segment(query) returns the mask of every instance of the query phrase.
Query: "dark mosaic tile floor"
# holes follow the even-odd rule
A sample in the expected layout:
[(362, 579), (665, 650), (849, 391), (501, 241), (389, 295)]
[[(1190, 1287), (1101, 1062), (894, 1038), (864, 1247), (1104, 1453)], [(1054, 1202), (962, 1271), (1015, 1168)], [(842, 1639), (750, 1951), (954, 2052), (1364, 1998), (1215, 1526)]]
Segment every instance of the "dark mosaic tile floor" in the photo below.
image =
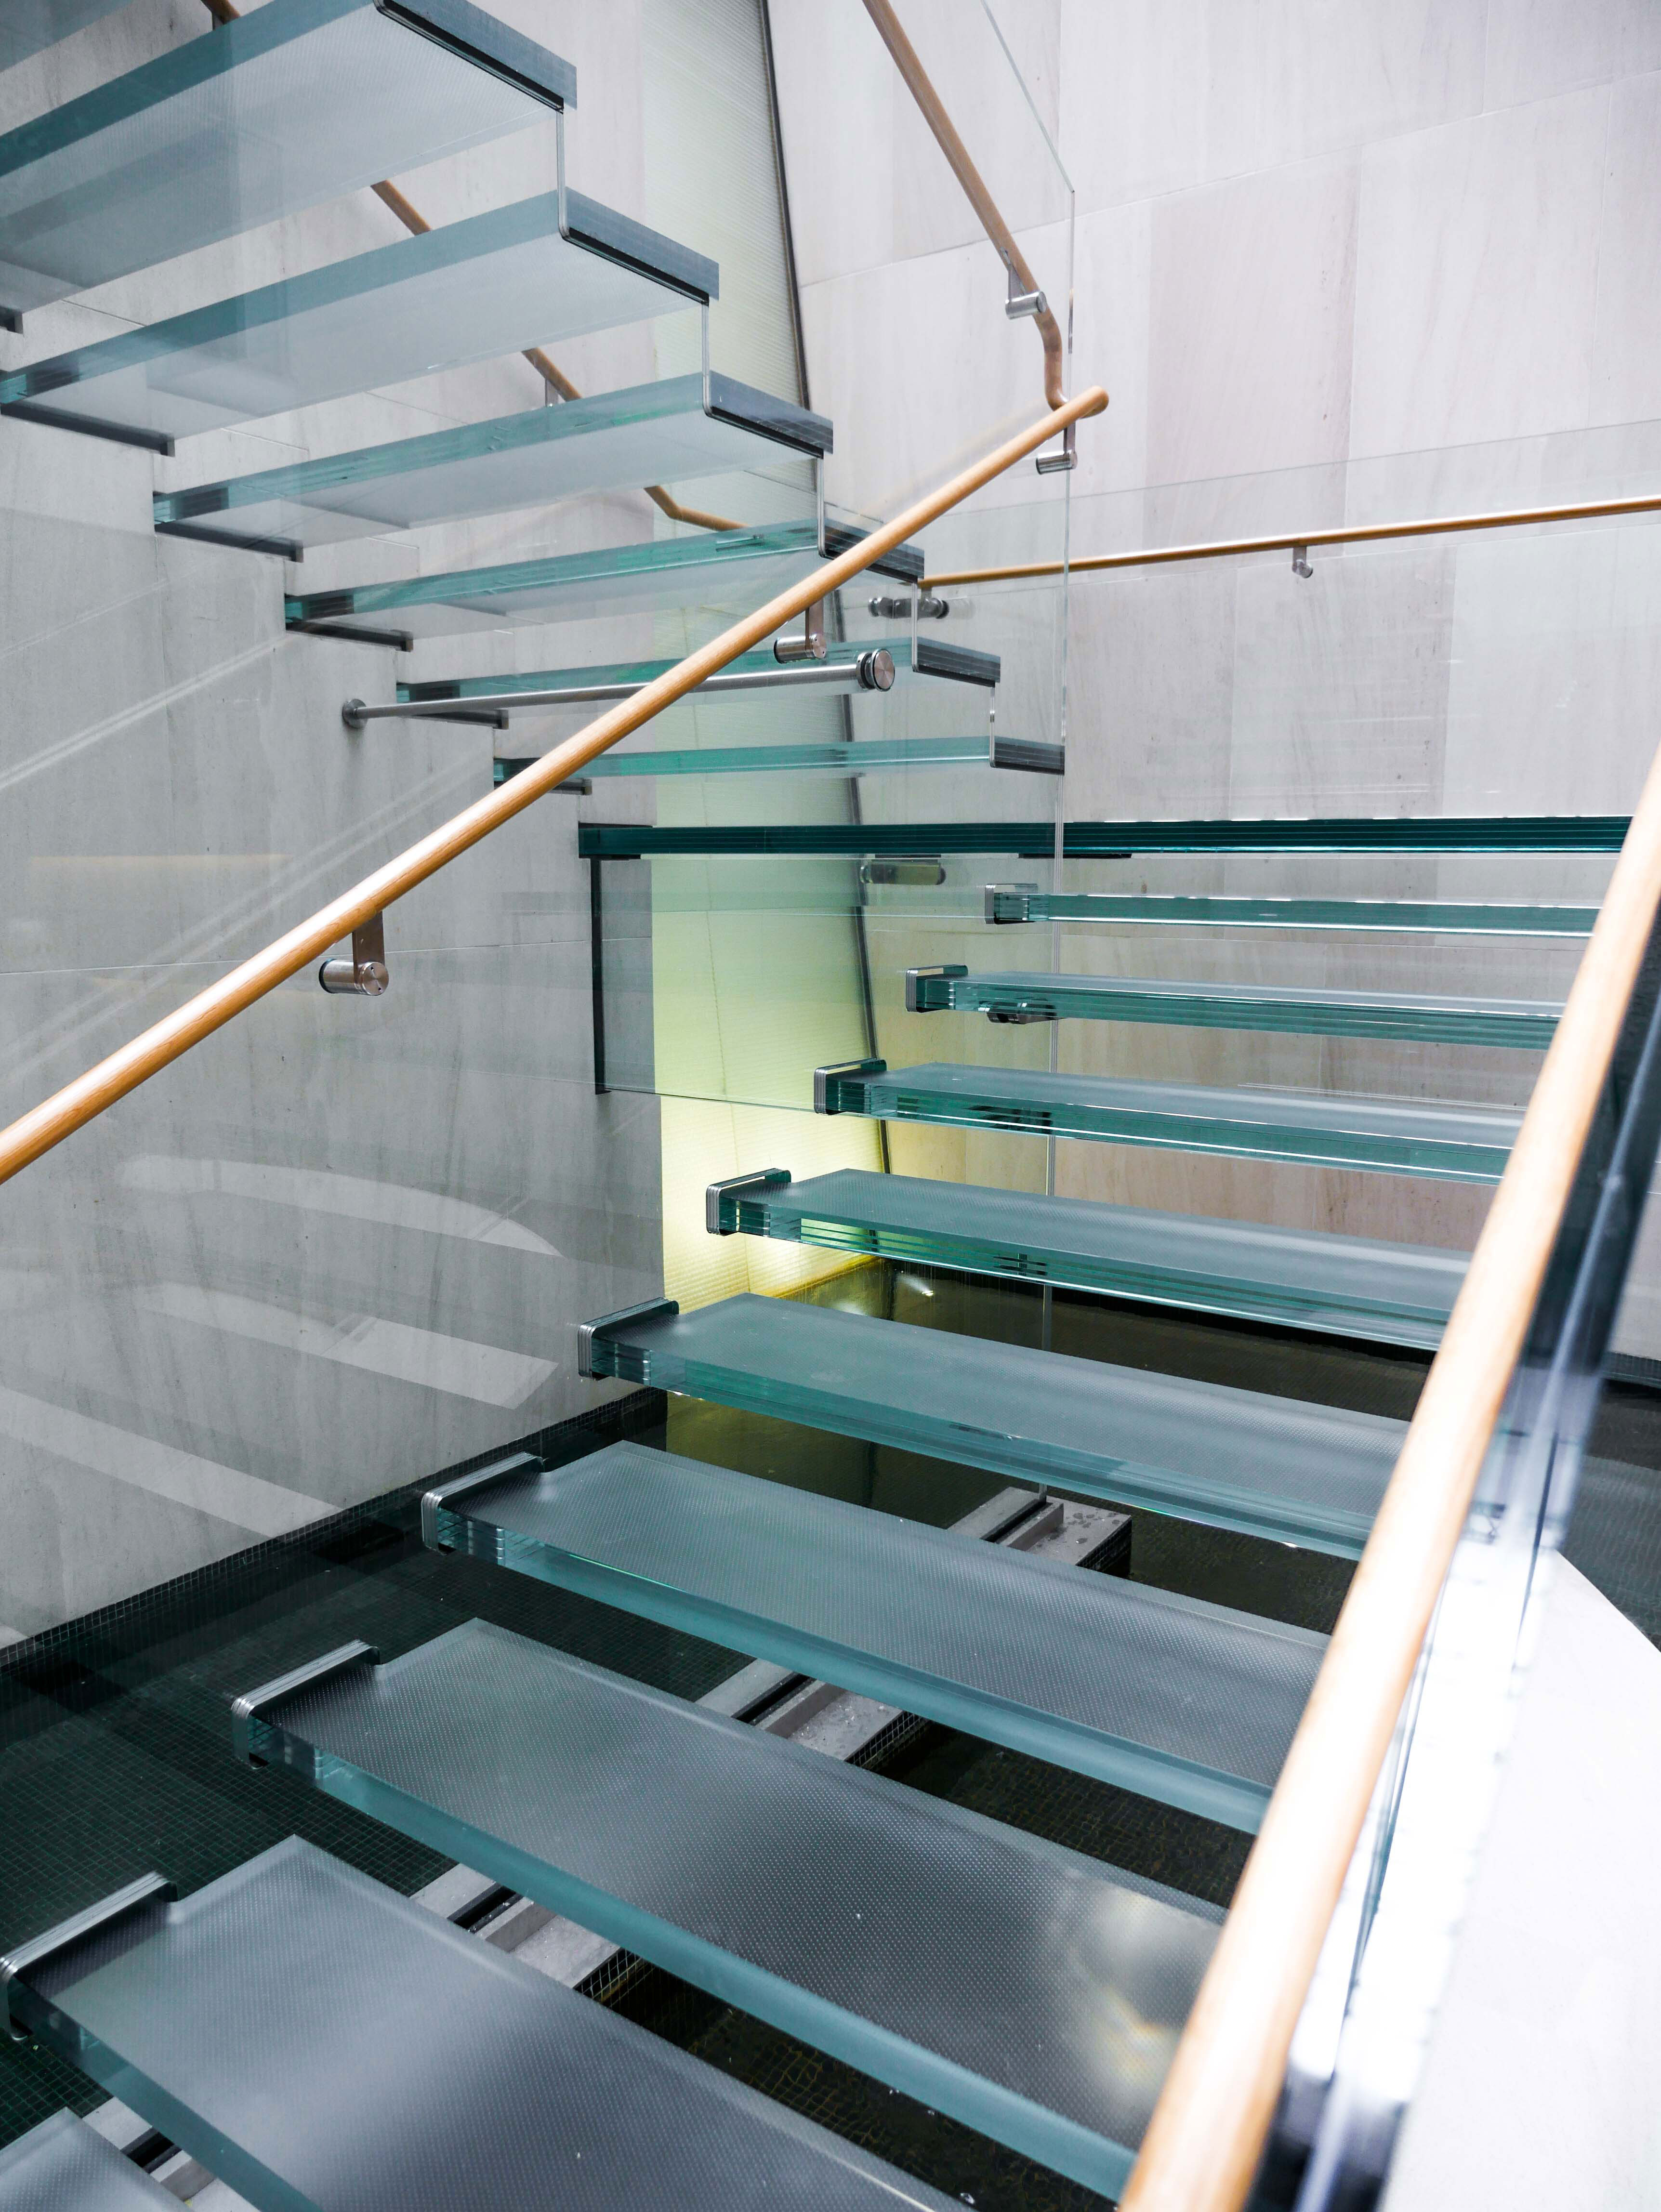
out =
[[(390, 1656), (469, 1618), (483, 1618), (693, 1698), (734, 1669), (741, 1656), (515, 1576), (421, 1548), (412, 1488), (21, 1646), (0, 1669), (0, 1949), (154, 1867), (192, 1889), (289, 1834), (301, 1834), (406, 1893), (433, 1878), (445, 1862), (280, 1772), (245, 1770), (228, 1756), (228, 1701), (237, 1692), (355, 1636)], [(1068, 2212), (1102, 2201), (779, 2033), (650, 1970), (624, 1982), (612, 1999), (650, 2027), (987, 2212)], [(932, 1726), (894, 1750), (884, 1769), (895, 1778), (1221, 1905), (1232, 1895), (1247, 1843), (1232, 1831)], [(684, 1453), (944, 1526), (1002, 1486), (996, 1477), (764, 1419), (644, 1392), (619, 1408), (522, 1441), (551, 1456), (577, 1456), (625, 1431)], [(1406, 1417), (1423, 1378), (1422, 1358), (1056, 1297), (1047, 1322), (1056, 1350)], [(1661, 1395), (1622, 1386), (1608, 1394), (1569, 1554), (1652, 1636), (1661, 1618)], [(1350, 1572), (1344, 1562), (1139, 1513), (1129, 1571), (1138, 1579), (1324, 1630), (1335, 1617)], [(925, 1326), (1037, 1344), (1047, 1323), (1041, 1293), (875, 1265), (806, 1295)], [(0, 2040), (0, 2142), (64, 2105), (88, 2110), (102, 2094), (38, 2047)]]

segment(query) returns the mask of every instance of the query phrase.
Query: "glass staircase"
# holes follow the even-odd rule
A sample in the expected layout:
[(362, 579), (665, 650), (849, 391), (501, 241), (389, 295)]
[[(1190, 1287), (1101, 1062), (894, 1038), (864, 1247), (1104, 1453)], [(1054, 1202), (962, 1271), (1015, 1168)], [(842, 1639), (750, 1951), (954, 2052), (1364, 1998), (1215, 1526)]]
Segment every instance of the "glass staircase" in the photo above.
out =
[(177, 439), (282, 412), (651, 317), (688, 301), (706, 305), (719, 286), (715, 264), (575, 192), (552, 192), (516, 203), (46, 359), (0, 378), (0, 412), (171, 452)]
[[(392, 1134), (252, 1128), (213, 1157), (122, 1158), (124, 1294), (171, 1358), (177, 1329), (331, 1363), (311, 1449), (350, 1462), (368, 1390), (447, 1392), (395, 1492), (332, 1462), (304, 1515), (179, 1599), (161, 1658), (105, 1616), (40, 1695), (161, 1727), (210, 1812), (171, 1832), (161, 1872), (110, 1887), (144, 1821), (79, 1819), (67, 1911), (1, 1930), (0, 2012), (60, 2096), (106, 2094), (262, 2212), (405, 2212), (407, 2206), (929, 2207), (970, 2202), (987, 2167), (1008, 2203), (1103, 2206), (1124, 2188), (1374, 1521), (1628, 815), (1434, 810), (1317, 811), (1302, 766), (1250, 812), (1136, 813), (1131, 763), (1184, 807), (1227, 805), (1068, 671), (1075, 494), (1066, 457), (880, 558), (829, 605), (824, 658), (755, 648), (517, 820), (530, 882), (410, 909), (390, 1007), (328, 1001), (331, 1042)], [(617, 700), (860, 539), (869, 522), (824, 505), (830, 421), (709, 364), (716, 264), (565, 186), (560, 187), (21, 365), (0, 378), (0, 415), (148, 447), (699, 307), (703, 364), (614, 390), (152, 491), (157, 533), (324, 563), (319, 589), (186, 547), (143, 546), (265, 588), (275, 653), (397, 647), (388, 703), (346, 702), (340, 853), (382, 834), (358, 796), (435, 721), (441, 776), (485, 791), (534, 766), (453, 728)], [(0, 137), (0, 303), (20, 316), (574, 106), (571, 68), (462, 0), (274, 0)], [(0, 2146), (0, 2212), (138, 2212), (175, 2192), (66, 2112)], [(660, 503), (648, 538), (598, 544), (533, 511), (580, 498), (740, 480), (751, 517), (709, 529)], [(419, 1188), (418, 1103), (450, 1084), (459, 1153), (508, 1131), (516, 1195)], [(605, 1972), (562, 1977), (503, 1933), (526, 1903), (601, 1940)], [(603, 1147), (649, 1127), (661, 1210), (630, 1248)], [(197, 1515), (220, 1447), (209, 1420), (140, 1466), (169, 1507)], [(1114, 1565), (1009, 1541), (1007, 1481), (1047, 1526), (1114, 1525)], [(96, 20), (105, 0), (25, 0), (0, 30), (0, 63)], [(800, 2094), (831, 2061), (906, 2112), (897, 2139)], [(856, 1757), (773, 1729), (793, 1699), (865, 1702)], [(290, 1259), (325, 1322), (278, 1304), (253, 1216), (301, 1214)], [(578, 1323), (598, 1268), (664, 1294)], [(571, 1221), (518, 1202), (556, 1152)], [(433, 1044), (442, 989), (466, 1031), (453, 1066)], [(472, 1899), (457, 1918), (416, 1900), (450, 1881)], [(786, 2062), (745, 2071), (764, 2028)], [(1028, 967), (995, 964), (1016, 927)]]
[(1123, 1503), (1352, 1557), (1359, 1554), (1401, 1443), (1399, 1422), (1063, 1356), (1041, 1348), (998, 1343), (747, 1294), (683, 1315), (672, 1304), (595, 1321), (582, 1334), (589, 1372), (760, 1413)]
[(268, 0), (268, 3), (0, 137), (0, 309), (16, 329), (25, 312), (257, 228), (386, 176), (526, 129), (575, 103), (575, 77), (569, 64), (465, 0)]
[[(1110, 2195), (1122, 2185), (1149, 2115), (1148, 2072), (1136, 2063), (1134, 2033), (1172, 2032), (1186, 2015), (1221, 1916), (1197, 1901), (837, 1759), (481, 1622), (472, 1622), (381, 1667), (358, 1644), (239, 1700), (244, 1755), (289, 1771), (672, 1972), (1085, 2185)], [(618, 1772), (638, 1778), (639, 1789), (618, 1792)]]
[(759, 468), (788, 453), (816, 460), (830, 449), (831, 427), (824, 418), (719, 374), (677, 377), (366, 448), (154, 495), (155, 528), (298, 557), (309, 546), (533, 507), (576, 496)]
[(1268, 1231), (1243, 1222), (853, 1169), (799, 1180), (782, 1169), (752, 1171), (709, 1186), (705, 1224), (711, 1235), (749, 1235), (913, 1266), (936, 1267), (1341, 1336), (1434, 1348), (1464, 1276), (1464, 1255), (1446, 1249), (1342, 1236), (1334, 1231)]
[(908, 1012), (980, 1012), (995, 1023), (1013, 1024), (1081, 1019), (1479, 1044), (1542, 1050), (1549, 1043), (1561, 1008), (1533, 1002), (1429, 996), (1396, 999), (1380, 992), (1303, 992), (1275, 986), (1196, 985), (1159, 981), (1033, 972), (970, 975), (966, 967), (908, 969), (905, 1001)]
[(644, 2200), (697, 2212), (715, 2202), (776, 2207), (946, 2206), (949, 2202), (606, 2010), (562, 1988), (311, 1844), (292, 1838), (176, 1903), (158, 1876), (139, 1881), (38, 1941), (6, 1984), (10, 2023), (72, 2060), (263, 2212), (307, 2204), (324, 2212), (403, 2212), (413, 2203), (470, 2209), (559, 2192), (559, 2202), (593, 2210)]
[(876, 1060), (815, 1071), (815, 1110), (828, 1115), (855, 1114), (883, 1120), (1094, 1139), (1098, 1141), (1474, 1182), (1498, 1182), (1521, 1120), (1519, 1114), (1358, 1097), (1149, 1082), (1031, 1070), (934, 1063), (892, 1071)]
[(1321, 1635), (1138, 1583), (1088, 1575), (958, 1534), (645, 1447), (620, 1443), (545, 1475), (530, 1459), (435, 1487), (423, 1502), (427, 1541), (721, 1643), (1062, 1767), (1245, 1831), (1256, 1830), (1325, 1644)]

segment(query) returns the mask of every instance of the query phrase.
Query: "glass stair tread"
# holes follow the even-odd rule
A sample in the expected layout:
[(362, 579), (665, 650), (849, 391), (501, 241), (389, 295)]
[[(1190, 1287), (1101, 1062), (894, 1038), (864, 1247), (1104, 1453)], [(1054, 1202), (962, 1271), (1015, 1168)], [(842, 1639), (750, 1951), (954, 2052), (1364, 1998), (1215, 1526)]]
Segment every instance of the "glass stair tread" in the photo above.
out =
[(999, 925), (1060, 922), (1464, 934), (1580, 936), (1589, 934), (1598, 914), (1596, 907), (1488, 903), (1265, 897), (1043, 893), (1023, 885), (988, 885), (985, 898), (985, 921)]
[(63, 2110), (0, 2148), (0, 2212), (175, 2212), (179, 2200), (82, 2119)]
[(1277, 1540), (1359, 1557), (1401, 1446), (1405, 1425), (1382, 1417), (747, 1293), (684, 1314), (642, 1316), (596, 1331), (591, 1350), (595, 1372), (895, 1447)]
[(1257, 1827), (1326, 1645), (1319, 1635), (1112, 1577), (1082, 1574), (1071, 1567), (626, 1442), (551, 1472), (514, 1474), (465, 1494), (430, 1492), (422, 1511), (427, 1542), (532, 1576), (1044, 1759), (1248, 1831)]
[[(1063, 856), (1069, 859), (1126, 859), (1152, 852), (1618, 852), (1630, 817), (1350, 817), (1327, 821), (1067, 822), (1063, 826)], [(685, 828), (601, 824), (581, 825), (581, 852), (591, 857), (635, 858), (658, 853), (745, 854), (764, 852), (874, 854), (974, 854), (1052, 860), (1056, 828), (1053, 820), (1001, 820), (860, 823), (844, 823), (711, 825)], [(897, 661), (901, 646), (889, 642)]]
[(1542, 1050), (1550, 1042), (1561, 1008), (1555, 1003), (1409, 994), (1066, 975), (1034, 971), (975, 975), (961, 969), (911, 970), (907, 996), (913, 1011), (984, 1013), (995, 1019), (1082, 1019), (1475, 1044)]
[(1106, 1142), (1398, 1173), (1456, 1181), (1494, 1182), (1501, 1176), (1522, 1119), (1519, 1112), (1285, 1091), (1252, 1090), (939, 1063), (889, 1072), (880, 1061), (818, 1071), (814, 1081), (822, 1111), (860, 1114), (867, 1117), (1076, 1137)]
[(12, 2008), (46, 2046), (80, 2066), (262, 2212), (491, 2212), (506, 2204), (602, 2212), (639, 2202), (695, 2212), (721, 2203), (764, 2212), (948, 2203), (935, 2192), (299, 1839), (291, 1838), (174, 1905), (150, 1905), (36, 1969), (12, 1994)]
[(714, 1189), (721, 1231), (1054, 1285), (1331, 1334), (1432, 1347), (1438, 1344), (1469, 1264), (1463, 1252), (852, 1170), (806, 1179)]
[[(825, 558), (847, 550), (864, 534), (849, 529), (827, 529), (827, 553), (820, 553), (816, 524), (803, 521), (667, 538), (288, 598), (284, 611), (290, 625), (396, 617), (399, 628), (419, 636), (593, 617), (643, 608), (723, 605), (735, 590), (744, 594), (746, 608), (789, 586)], [(906, 581), (922, 573), (920, 550), (904, 544), (873, 562), (872, 570)]]
[(18, 313), (265, 224), (354, 189), (527, 127), (575, 98), (570, 66), (465, 0), (400, 0), (396, 14), (375, 0), (268, 0), (266, 3), (0, 136), (0, 304)]
[(551, 191), (27, 366), (0, 378), (0, 408), (91, 430), (117, 431), (167, 446), (172, 440), (644, 319), (717, 292), (715, 264), (575, 193), (568, 194), (565, 231), (561, 230), (559, 194)]
[[(396, 696), (403, 703), (502, 696), (560, 689), (650, 682), (679, 665), (673, 658), (568, 668), (399, 684)], [(864, 654), (879, 647), (892, 655), (897, 686), (923, 678), (954, 681), (983, 688), (995, 687), (1001, 678), (1001, 657), (968, 648), (942, 646), (929, 639), (840, 641), (828, 644), (826, 665), (854, 668)], [(723, 674), (777, 672), (778, 665), (770, 645), (739, 655), (727, 664)], [(904, 849), (920, 850), (914, 842)]]
[(822, 417), (721, 375), (703, 376), (694, 374), (551, 405), (528, 407), (510, 415), (153, 496), (155, 526), (236, 544), (301, 547), (547, 503), (565, 498), (761, 467), (791, 454), (814, 455), (830, 451), (832, 426)]
[(1223, 1916), (1171, 1890), (482, 1622), (471, 1622), (384, 1665), (352, 1664), (260, 1710), (247, 1735), (255, 1755), (298, 1771), (322, 1790), (895, 2087), (1105, 2194), (1122, 2187)]
[(127, 5), (129, 0), (9, 0), (0, 17), (0, 70), (9, 68)]
[(583, 778), (602, 778), (772, 773), (794, 773), (842, 776), (947, 766), (992, 767), (987, 735), (983, 732), (961, 737), (867, 739), (837, 743), (694, 748), (660, 751), (614, 750), (600, 756), (581, 771)]

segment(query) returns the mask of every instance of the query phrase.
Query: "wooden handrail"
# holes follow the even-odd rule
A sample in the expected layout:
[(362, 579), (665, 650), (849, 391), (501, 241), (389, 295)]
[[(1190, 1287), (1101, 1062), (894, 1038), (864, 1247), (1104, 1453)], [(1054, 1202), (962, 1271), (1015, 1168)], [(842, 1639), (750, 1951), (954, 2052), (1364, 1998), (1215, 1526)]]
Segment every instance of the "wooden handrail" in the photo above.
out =
[(1332, 526), (1224, 541), (1209, 541), (1101, 555), (1075, 556), (1068, 560), (1006, 565), (932, 574), (923, 580), (922, 589), (1053, 576), (1110, 570), (1281, 550), (1471, 532), (1572, 520), (1634, 515), (1661, 511), (1661, 493), (1520, 509), (1418, 519), (1387, 523)]
[(1309, 1701), (1169, 2072), (1120, 2212), (1238, 2212), (1251, 2185), (1282, 2084), (1292, 2036), (1514, 1371), (1661, 899), (1661, 753), (1657, 754), (1519, 1132)]
[(874, 561), (1075, 422), (1104, 411), (1109, 396), (1095, 386), (1051, 412), (702, 647), (364, 879), (197, 996), (0, 1132), (0, 1182), (7, 1180), (421, 883), (732, 660), (853, 578)]
[[(1039, 293), (1037, 281), (993, 198), (888, 0), (863, 0), (866, 9), (930, 129), (995, 249), (1019, 289), (1029, 295)], [(1064, 344), (1056, 316), (1047, 304), (1034, 316), (1043, 349), (1045, 398), (1053, 409), (1065, 405), (1062, 381)]]

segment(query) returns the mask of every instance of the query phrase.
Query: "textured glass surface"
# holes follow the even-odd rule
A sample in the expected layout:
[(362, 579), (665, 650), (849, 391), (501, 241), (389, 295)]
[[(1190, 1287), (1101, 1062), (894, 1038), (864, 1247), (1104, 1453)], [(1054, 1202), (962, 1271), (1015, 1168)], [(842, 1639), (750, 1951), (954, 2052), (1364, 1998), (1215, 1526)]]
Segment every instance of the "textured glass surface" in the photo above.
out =
[(836, 1076), (828, 1081), (831, 1109), (882, 1118), (1080, 1137), (1116, 1143), (1358, 1168), (1459, 1181), (1498, 1181), (1522, 1120), (1518, 1113), (1328, 1095), (1214, 1087), (935, 1063), (877, 1074)]
[[(0, 304), (21, 311), (246, 231), (357, 187), (538, 123), (551, 123), (549, 104), (489, 69), (478, 66), (367, 0), (268, 0), (268, 4), (189, 40), (120, 78), (59, 106), (0, 137)], [(556, 94), (573, 84), (569, 66), (475, 9), (446, 0), (431, 12)]]
[[(290, 623), (396, 615), (399, 628), (418, 636), (595, 616), (644, 608), (710, 606), (726, 609), (734, 591), (743, 593), (746, 610), (806, 574), (821, 559), (816, 523), (808, 520), (667, 538), (290, 597), (285, 609)], [(906, 577), (921, 571), (921, 554), (902, 546), (873, 564), (873, 572)], [(861, 532), (832, 527), (827, 532), (829, 553), (847, 550)]]
[(509, 1480), (423, 1516), (429, 1540), (514, 1569), (1048, 1760), (1247, 1830), (1256, 1828), (1326, 1646), (1324, 1637), (1162, 1590), (1061, 1565), (626, 1442), (553, 1472)]
[(182, 524), (219, 535), (307, 545), (444, 520), (508, 511), (573, 496), (760, 467), (794, 453), (829, 450), (830, 426), (822, 419), (720, 375), (709, 378), (711, 406), (705, 410), (703, 378), (694, 374), (551, 405), (155, 496), (157, 525)]
[(918, 1012), (947, 1011), (1465, 1043), (1543, 1050), (1549, 1042), (1561, 1008), (1550, 1003), (1370, 992), (1015, 972), (988, 975), (920, 975), (916, 988)]
[(64, 2110), (0, 2149), (0, 2212), (175, 2212), (179, 2201), (82, 2120)]
[(747, 1293), (684, 1314), (632, 1322), (594, 1340), (595, 1371), (929, 1455), (1248, 1533), (1358, 1556), (1405, 1434), (1402, 1424), (1381, 1417)]
[(126, 5), (128, 0), (7, 0), (0, 13), (0, 68), (7, 68)]
[(600, 756), (581, 771), (584, 776), (621, 777), (772, 772), (830, 775), (838, 776), (952, 764), (989, 767), (989, 742), (984, 732), (961, 737), (869, 739), (840, 743), (697, 748), (669, 751), (612, 751)]
[(720, 1216), (728, 1231), (916, 1263), (935, 1264), (1342, 1334), (1421, 1346), (1437, 1344), (1467, 1267), (1465, 1253), (847, 1169), (816, 1178), (722, 1194)]
[[(656, 659), (399, 684), (398, 697), (402, 702), (472, 697), (588, 685), (649, 682), (678, 665), (675, 659)], [(864, 653), (879, 646), (892, 655), (897, 686), (921, 678), (940, 678), (988, 688), (998, 681), (998, 658), (958, 648), (945, 655), (925, 639), (916, 643), (899, 636), (891, 641), (856, 641), (830, 644), (825, 663), (852, 667)], [(735, 657), (721, 673), (778, 671), (771, 645)], [(869, 841), (883, 833), (868, 829), (853, 830), (854, 849), (881, 849)], [(889, 832), (913, 839), (904, 850), (934, 849), (916, 843), (917, 832)], [(771, 831), (738, 831), (739, 836), (771, 835)], [(803, 833), (811, 837), (818, 833), (811, 825)], [(782, 825), (787, 836), (796, 825)], [(666, 833), (697, 836), (703, 832)]]
[[(66, 416), (175, 438), (412, 378), (659, 314), (684, 297), (646, 270), (678, 279), (690, 264), (714, 283), (715, 267), (642, 229), (636, 235), (640, 270), (560, 234), (557, 192), (487, 212), (33, 364), (0, 379), (0, 405), (30, 402)], [(572, 217), (597, 228), (609, 214), (570, 195)]]
[(1597, 916), (1596, 907), (1299, 898), (1047, 893), (1010, 886), (989, 886), (987, 920), (1002, 923), (1074, 921), (1137, 925), (1217, 926), (1376, 932), (1581, 937), (1589, 933)]
[(379, 1668), (356, 1668), (283, 1702), (252, 1741), (259, 1755), (298, 1767), (326, 1790), (785, 2031), (1106, 2194), (1122, 2186), (1223, 1916), (1157, 1885), (485, 1624), (472, 1622)]
[(502, 2212), (597, 2211), (647, 2203), (697, 2212), (729, 2204), (764, 2211), (947, 2203), (937, 2194), (300, 1840), (291, 1838), (148, 1921), (133, 1939), (79, 1947), (21, 1998), (35, 2031), (264, 2212)]

